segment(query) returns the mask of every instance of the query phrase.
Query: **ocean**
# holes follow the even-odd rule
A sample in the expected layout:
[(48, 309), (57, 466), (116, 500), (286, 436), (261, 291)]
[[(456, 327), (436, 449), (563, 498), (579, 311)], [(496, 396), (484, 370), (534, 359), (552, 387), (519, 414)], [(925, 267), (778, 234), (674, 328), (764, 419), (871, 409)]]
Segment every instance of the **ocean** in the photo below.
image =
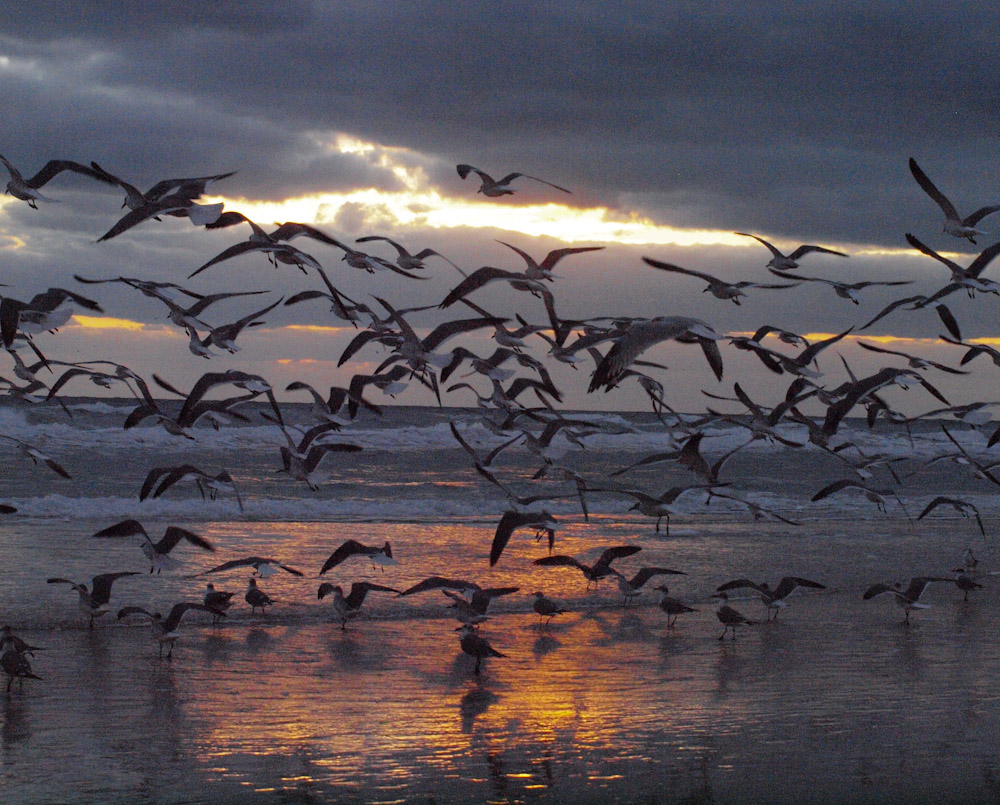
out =
[[(123, 431), (127, 400), (65, 398), (66, 406), (9, 404), (0, 407), (0, 434), (29, 443), (66, 469), (68, 479), (20, 454), (16, 442), (2, 439), (0, 501), (18, 510), (3, 516), (4, 571), (0, 579), (0, 619), (39, 649), (31, 663), (41, 680), (16, 681), (2, 699), (0, 786), (7, 801), (56, 802), (461, 802), (909, 801), (914, 798), (968, 801), (995, 796), (1000, 780), (996, 583), (997, 486), (977, 476), (934, 420), (914, 422), (909, 431), (849, 419), (841, 434), (867, 455), (898, 460), (875, 467), (868, 486), (885, 489), (885, 511), (854, 488), (812, 502), (815, 492), (842, 477), (863, 481), (841, 458), (817, 449), (757, 440), (735, 454), (720, 470), (725, 498), (694, 489), (680, 497), (668, 528), (633, 510), (625, 488), (654, 494), (699, 480), (674, 460), (618, 472), (679, 445), (652, 413), (562, 413), (588, 424), (578, 444), (558, 435), (542, 453), (518, 444), (500, 453), (489, 469), (517, 495), (557, 495), (529, 506), (556, 519), (554, 551), (590, 563), (609, 545), (636, 545), (642, 551), (615, 563), (627, 575), (646, 565), (682, 571), (656, 580), (695, 609), (669, 630), (651, 582), (630, 608), (612, 580), (591, 586), (576, 568), (533, 565), (550, 551), (528, 528), (516, 531), (494, 568), (488, 564), (494, 530), (512, 501), (476, 471), (450, 428), (484, 454), (505, 440), (483, 427), (477, 410), (384, 406), (382, 417), (366, 412), (330, 438), (362, 449), (327, 455), (317, 490), (281, 472), (282, 430), (261, 417), (264, 404), (240, 408), (248, 420), (196, 427), (190, 440), (147, 424)], [(462, 652), (450, 600), (438, 590), (405, 597), (373, 590), (344, 630), (318, 584), (370, 582), (402, 590), (433, 574), (519, 590), (496, 600), (480, 632), (504, 657), (488, 658), (480, 675)], [(720, 641), (714, 588), (735, 577), (775, 583), (784, 575), (814, 579), (826, 589), (805, 592), (772, 623), (750, 589), (730, 603), (758, 623)], [(207, 581), (235, 593), (235, 604), (218, 627), (206, 613), (190, 613), (171, 658), (161, 658), (147, 626), (114, 617), (126, 605), (165, 612), (178, 601), (200, 601)], [(979, 589), (966, 601), (951, 582), (932, 585), (908, 627), (888, 596), (862, 601), (867, 586), (924, 575), (952, 578), (968, 547), (978, 558)], [(136, 539), (97, 539), (93, 533), (132, 517), (156, 540), (172, 525), (207, 538), (214, 553), (183, 542), (172, 553), (182, 566), (153, 575)], [(183, 464), (232, 475), (239, 492), (205, 500), (190, 480), (142, 502), (138, 493), (149, 470)], [(261, 615), (242, 601), (252, 567), (194, 577), (231, 559), (271, 557), (304, 574), (277, 573), (258, 582), (276, 602)], [(49, 577), (88, 583), (97, 573), (137, 572), (114, 582), (109, 613), (90, 630), (72, 588)], [(389, 541), (396, 564), (383, 569), (358, 556), (319, 576), (324, 560), (348, 538), (373, 546)], [(706, 427), (701, 450), (710, 462), (749, 439), (747, 428), (722, 420)], [(572, 481), (530, 478), (548, 461), (587, 478), (586, 517)], [(948, 429), (970, 454), (989, 461), (985, 432), (952, 422)], [(535, 590), (559, 600), (567, 611), (546, 626), (530, 609)], [(948, 505), (916, 518), (939, 495), (977, 506), (986, 530)], [(308, 405), (282, 405), (286, 423), (311, 425)], [(788, 423), (779, 432), (804, 443), (804, 428)], [(753, 515), (739, 497), (781, 517)]]

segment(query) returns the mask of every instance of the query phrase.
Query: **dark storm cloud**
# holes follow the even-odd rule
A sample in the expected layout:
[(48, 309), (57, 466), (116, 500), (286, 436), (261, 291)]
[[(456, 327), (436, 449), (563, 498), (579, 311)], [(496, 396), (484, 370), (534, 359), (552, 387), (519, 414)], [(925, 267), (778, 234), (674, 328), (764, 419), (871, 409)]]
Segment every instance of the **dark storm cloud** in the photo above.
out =
[(973, 208), (994, 199), (998, 84), (993, 55), (997, 24), (971, 7), (937, 4), (730, 4), (724, 16), (692, 3), (607, 3), (470, 5), (466, 3), (254, 3), (214, 3), (173, 15), (152, 6), (123, 7), (108, 15), (104, 4), (42, 3), (37, 14), (4, 13), (4, 52), (43, 65), (40, 75), (4, 72), (0, 89), (19, 114), (3, 147), (24, 159), (70, 150), (97, 155), (132, 175), (239, 168), (246, 192), (274, 198), (291, 192), (373, 185), (391, 188), (394, 178), (354, 158), (326, 153), (310, 135), (338, 130), (387, 145), (409, 147), (436, 159), (431, 174), (454, 192), (453, 162), (466, 160), (489, 171), (525, 170), (577, 189), (577, 198), (613, 203), (633, 192), (655, 220), (688, 225), (895, 245), (913, 215), (933, 216), (905, 168), (913, 154), (962, 207)]

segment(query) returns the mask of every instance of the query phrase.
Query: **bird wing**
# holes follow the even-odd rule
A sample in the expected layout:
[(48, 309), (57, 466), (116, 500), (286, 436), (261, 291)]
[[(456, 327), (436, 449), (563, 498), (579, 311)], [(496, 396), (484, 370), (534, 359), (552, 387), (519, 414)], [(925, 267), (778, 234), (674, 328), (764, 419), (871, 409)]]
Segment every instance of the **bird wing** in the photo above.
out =
[(335, 550), (327, 559), (324, 563), (320, 571), (320, 575), (324, 575), (327, 571), (341, 563), (351, 556), (370, 553), (371, 549), (359, 542), (353, 539), (348, 539)]
[(909, 166), (912, 174), (920, 186), (938, 205), (944, 213), (946, 218), (957, 221), (961, 220), (955, 207), (933, 183), (922, 170), (912, 156), (909, 160)]
[(781, 258), (785, 256), (775, 247), (770, 243), (763, 239), (755, 235), (749, 233), (737, 232), (734, 234), (750, 237), (756, 240), (767, 248), (775, 258)]
[(437, 589), (464, 590), (476, 590), (480, 589), (479, 585), (466, 581), (450, 579), (438, 576), (432, 576), (414, 585), (399, 593), (400, 596), (406, 596)]
[(636, 589), (643, 587), (650, 578), (659, 575), (687, 575), (684, 572), (660, 567), (643, 567), (638, 571), (628, 583), (632, 587)]
[(93, 534), (94, 537), (124, 537), (142, 535), (149, 541), (149, 537), (142, 525), (137, 520), (131, 519), (127, 519)]
[(215, 547), (206, 539), (192, 532), (182, 528), (174, 526), (171, 526), (166, 529), (164, 536), (153, 546), (158, 554), (167, 554), (182, 540), (186, 540), (196, 546), (210, 552), (215, 552)]
[(595, 564), (595, 569), (599, 567), (609, 568), (611, 563), (617, 559), (630, 556), (642, 550), (640, 546), (630, 545), (623, 545), (621, 546), (614, 546), (604, 550)]
[(92, 582), (91, 597), (94, 604), (105, 604), (109, 602), (111, 589), (113, 582), (120, 578), (128, 576), (139, 575), (138, 573), (129, 571), (130, 572), (121, 572), (102, 574), (94, 577)]
[(83, 592), (81, 585), (71, 580), (62, 578), (49, 578), (46, 583), (53, 584), (62, 583), (67, 584), (71, 586), (78, 592)]
[(727, 582), (716, 588), (716, 592), (724, 592), (732, 589), (751, 588), (761, 593), (765, 592), (762, 585), (746, 578), (742, 578)]
[(863, 594), (863, 600), (869, 600), (872, 598), (885, 593), (891, 593), (898, 597), (902, 596), (901, 592), (892, 586), (882, 583), (878, 583), (869, 587)]
[(806, 254), (815, 252), (847, 257), (848, 255), (842, 252), (815, 245), (805, 244), (798, 247), (789, 255), (789, 259), (793, 260), (797, 260)]
[(350, 609), (358, 609), (362, 604), (368, 592), (377, 591), (400, 593), (398, 589), (369, 582), (357, 582), (352, 584), (351, 590), (345, 600)]
[(590, 568), (577, 560), (573, 557), (565, 555), (553, 555), (534, 560), (533, 564), (541, 566), (565, 566), (574, 567), (585, 572), (589, 572)]
[(174, 605), (167, 616), (162, 622), (162, 625), (165, 633), (173, 632), (179, 625), (184, 616), (191, 610), (207, 611), (214, 615), (219, 614), (219, 611), (200, 602), (182, 602)]
[(444, 300), (440, 303), (439, 307), (444, 308), (453, 304), (476, 290), (494, 281), (517, 281), (541, 288), (540, 284), (521, 273), (506, 271), (495, 267), (485, 266), (473, 272), (448, 293)]
[(774, 592), (774, 596), (779, 599), (787, 596), (795, 589), (799, 587), (815, 589), (826, 589), (825, 585), (806, 579), (798, 577), (783, 577), (780, 581)]

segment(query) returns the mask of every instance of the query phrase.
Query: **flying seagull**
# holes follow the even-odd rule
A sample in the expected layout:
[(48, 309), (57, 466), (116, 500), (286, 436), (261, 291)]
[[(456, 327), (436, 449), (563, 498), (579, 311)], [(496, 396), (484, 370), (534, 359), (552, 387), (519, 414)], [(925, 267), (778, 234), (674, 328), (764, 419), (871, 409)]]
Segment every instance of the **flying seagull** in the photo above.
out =
[(214, 552), (215, 548), (208, 540), (183, 528), (170, 525), (161, 539), (154, 543), (141, 524), (135, 519), (127, 519), (97, 532), (92, 536), (100, 538), (112, 538), (142, 536), (141, 549), (150, 562), (150, 573), (156, 571), (157, 575), (164, 569), (173, 569), (181, 564), (169, 554), (180, 542), (185, 540), (206, 551)]
[(953, 236), (969, 240), (972, 244), (976, 244), (975, 236), (985, 233), (975, 228), (976, 224), (983, 218), (1000, 210), (1000, 205), (990, 205), (982, 207), (964, 218), (961, 217), (952, 203), (933, 183), (920, 167), (912, 156), (909, 160), (909, 167), (912, 174), (920, 186), (940, 208), (945, 217), (944, 232)]
[(456, 166), (459, 177), (464, 180), (470, 172), (476, 173), (482, 182), (478, 192), (488, 197), (497, 197), (514, 194), (515, 190), (508, 185), (517, 178), (524, 178), (533, 180), (547, 185), (566, 193), (571, 193), (571, 191), (542, 179), (518, 172), (513, 172), (498, 180), (494, 180), (490, 175), (479, 169), (467, 164), (459, 164)]

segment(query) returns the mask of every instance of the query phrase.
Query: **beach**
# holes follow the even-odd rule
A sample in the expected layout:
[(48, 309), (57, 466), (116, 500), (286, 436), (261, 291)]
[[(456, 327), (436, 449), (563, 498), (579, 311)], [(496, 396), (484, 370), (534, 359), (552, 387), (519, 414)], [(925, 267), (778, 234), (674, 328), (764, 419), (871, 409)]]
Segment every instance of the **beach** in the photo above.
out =
[[(996, 795), (1000, 707), (994, 685), (1000, 666), (995, 584), (986, 569), (968, 603), (951, 582), (932, 585), (908, 627), (888, 595), (864, 602), (860, 594), (872, 582), (947, 571), (966, 544), (953, 526), (931, 530), (887, 519), (832, 519), (810, 533), (781, 523), (750, 524), (746, 518), (680, 519), (669, 536), (655, 535), (645, 519), (600, 517), (557, 540), (559, 549), (575, 552), (597, 539), (629, 533), (647, 563), (669, 563), (688, 575), (667, 577), (671, 592), (697, 608), (670, 630), (651, 590), (627, 609), (613, 581), (588, 592), (582, 575), (570, 568), (533, 568), (526, 559), (546, 555), (544, 545), (522, 538), (492, 572), (485, 571), (490, 525), (250, 524), (257, 533), (292, 530), (282, 545), (283, 561), (313, 568), (332, 542), (379, 533), (394, 538), (401, 564), (382, 571), (357, 558), (338, 575), (403, 586), (418, 579), (428, 566), (407, 567), (407, 552), (435, 544), (456, 575), (482, 564), (476, 578), (520, 586), (520, 593), (503, 597), (481, 632), (505, 657), (487, 659), (479, 676), (460, 648), (446, 598), (435, 592), (407, 598), (373, 594), (344, 631), (314, 592), (317, 581), (281, 574), (260, 582), (278, 602), (262, 616), (240, 602), (220, 626), (193, 616), (170, 659), (160, 659), (148, 628), (105, 620), (89, 631), (69, 589), (35, 584), (36, 609), (61, 607), (57, 625), (17, 631), (32, 644), (44, 646), (33, 663), (42, 680), (17, 681), (3, 699), (3, 787), (10, 802), (310, 802), (528, 802), (829, 802), (983, 801)], [(801, 595), (771, 623), (757, 597), (729, 602), (757, 623), (722, 641), (711, 592), (722, 581), (741, 576), (775, 580), (789, 573), (823, 581), (828, 589)], [(201, 582), (143, 576), (122, 579), (120, 601), (145, 599), (151, 589), (170, 602)], [(530, 609), (530, 592), (541, 586), (571, 610), (545, 627)], [(69, 524), (57, 541), (99, 553), (123, 549), (86, 536), (94, 523)], [(8, 531), (8, 545), (37, 553), (51, 526), (26, 524)], [(203, 534), (232, 530), (233, 523), (203, 523)], [(108, 565), (108, 553), (87, 555), (82, 564)], [(243, 574), (216, 584), (242, 591)]]

